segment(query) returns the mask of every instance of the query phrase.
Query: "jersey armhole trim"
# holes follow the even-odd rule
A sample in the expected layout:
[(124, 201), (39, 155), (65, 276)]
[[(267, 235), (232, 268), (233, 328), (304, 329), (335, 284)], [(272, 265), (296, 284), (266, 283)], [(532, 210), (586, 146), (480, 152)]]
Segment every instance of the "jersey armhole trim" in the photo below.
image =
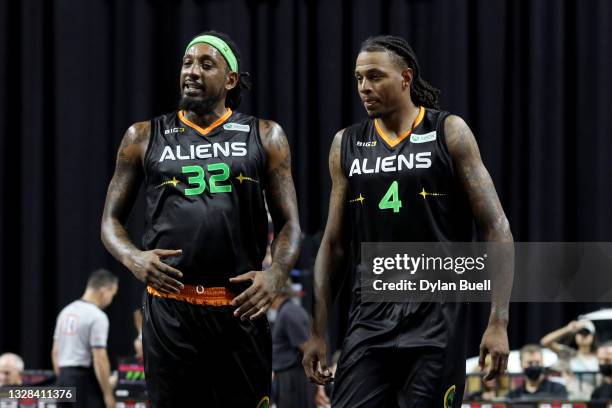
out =
[(142, 166), (143, 166), (144, 184), (146, 186), (148, 179), (148, 163), (152, 148), (154, 135), (157, 133), (154, 130), (155, 123), (157, 122), (155, 118), (149, 120), (149, 124), (150, 122), (149, 135), (147, 145), (143, 159)]
[(267, 153), (261, 138), (260, 129), (260, 118), (254, 117), (255, 141), (257, 145), (261, 155), (263, 163), (262, 173), (264, 181), (263, 186), (265, 191), (267, 184), (267, 161), (268, 163)]
[[(348, 143), (347, 138), (349, 137), (347, 134), (348, 128), (344, 128), (339, 132), (342, 132), (341, 137), (341, 141), (340, 150), (341, 148), (340, 157), (340, 165), (342, 173), (348, 181), (348, 175), (345, 166), (345, 157), (346, 143)], [(332, 141), (332, 147), (333, 145), (333, 139)]]
[(439, 128), (437, 130), (440, 135), (439, 140), (441, 149), (445, 157), (448, 161), (451, 173), (453, 178), (455, 177), (454, 167), (454, 163), (447, 144), (445, 130), (445, 123), (448, 117), (452, 115), (448, 112), (444, 111), (440, 113), (441, 118), (439, 118), (437, 127)]

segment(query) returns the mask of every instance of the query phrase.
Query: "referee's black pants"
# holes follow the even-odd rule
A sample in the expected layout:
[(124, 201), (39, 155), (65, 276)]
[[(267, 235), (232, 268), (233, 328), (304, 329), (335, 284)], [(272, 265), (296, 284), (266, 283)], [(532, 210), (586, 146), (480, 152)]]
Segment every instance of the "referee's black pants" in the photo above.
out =
[(57, 407), (88, 408), (105, 408), (104, 398), (94, 371), (93, 367), (86, 367), (74, 366), (72, 367), (61, 367), (57, 382), (57, 385), (63, 387), (76, 387), (76, 402), (72, 402), (58, 403)]

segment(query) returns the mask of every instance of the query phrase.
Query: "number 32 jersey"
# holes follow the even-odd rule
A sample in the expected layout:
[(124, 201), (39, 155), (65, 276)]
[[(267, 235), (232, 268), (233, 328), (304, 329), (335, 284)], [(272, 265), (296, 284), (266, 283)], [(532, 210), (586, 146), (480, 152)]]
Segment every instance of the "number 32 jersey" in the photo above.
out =
[(252, 270), (259, 270), (266, 252), (268, 224), (264, 199), (266, 156), (260, 139), (257, 118), (228, 110), (220, 119), (205, 129), (189, 121), (181, 111), (160, 116), (151, 120), (151, 134), (144, 162), (146, 205), (146, 222), (143, 242), (145, 249), (182, 249), (181, 256), (164, 258), (164, 262), (182, 271), (184, 275), (182, 282), (186, 284), (198, 284), (210, 287), (219, 286), (230, 287), (229, 278)]
[(360, 242), (410, 242), (473, 241), (473, 218), (468, 202), (455, 177), (451, 158), (445, 142), (444, 123), (448, 113), (421, 107), (412, 132), (393, 141), (385, 134), (376, 120), (368, 120), (347, 128), (342, 137), (341, 157), (342, 169), (348, 180), (347, 208), (352, 232), (353, 263), (360, 263)]

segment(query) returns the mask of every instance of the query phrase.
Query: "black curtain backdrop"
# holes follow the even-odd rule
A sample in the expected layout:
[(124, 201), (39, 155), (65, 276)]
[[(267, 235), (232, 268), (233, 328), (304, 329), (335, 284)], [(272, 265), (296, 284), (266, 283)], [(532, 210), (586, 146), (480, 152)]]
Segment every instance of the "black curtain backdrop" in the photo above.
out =
[[(178, 76), (182, 53), (191, 36), (212, 28), (229, 33), (241, 48), (244, 68), (253, 74), (254, 90), (245, 97), (241, 111), (278, 121), (289, 135), (303, 231), (312, 234), (324, 228), (330, 188), (326, 157), (334, 132), (364, 117), (352, 73), (359, 44), (370, 35), (390, 33), (407, 37), (419, 57), (424, 77), (442, 90), (442, 107), (465, 118), (477, 135), (484, 161), (494, 180), (517, 241), (612, 241), (611, 137), (612, 73), (612, 2), (605, 0), (570, 1), (550, 0), (443, 0), (217, 1), (5, 0), (0, 3), (0, 189), (2, 196), (0, 207), (0, 350), (21, 353), (30, 368), (51, 367), (49, 354), (56, 314), (65, 305), (81, 295), (89, 271), (104, 265), (120, 275), (120, 291), (108, 312), (111, 322), (109, 350), (113, 356), (129, 354), (135, 333), (130, 312), (139, 305), (143, 287), (104, 250), (99, 237), (100, 218), (120, 139), (128, 125), (174, 109), (178, 99)], [(583, 313), (600, 307), (592, 304), (513, 304), (509, 331), (512, 348), (517, 348)], [(472, 305), (467, 323), (471, 354), (475, 354), (488, 312), (488, 305)], [(139, 243), (143, 208), (140, 200), (130, 221), (130, 230)]]

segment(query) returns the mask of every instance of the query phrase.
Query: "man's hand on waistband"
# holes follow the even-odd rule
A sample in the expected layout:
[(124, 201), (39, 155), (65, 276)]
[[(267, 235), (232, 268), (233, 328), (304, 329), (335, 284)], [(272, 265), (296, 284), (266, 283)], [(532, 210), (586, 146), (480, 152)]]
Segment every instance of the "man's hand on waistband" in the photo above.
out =
[(238, 306), (233, 315), (244, 320), (248, 319), (253, 320), (265, 315), (266, 312), (276, 297), (280, 289), (284, 284), (288, 276), (279, 268), (273, 266), (265, 271), (251, 271), (233, 278), (230, 278), (230, 282), (235, 284), (237, 283), (252, 282), (251, 286), (245, 290), (232, 301), (232, 306)]
[(136, 277), (136, 278), (160, 292), (165, 293), (179, 293), (184, 285), (176, 279), (183, 278), (183, 274), (178, 270), (162, 262), (162, 259), (166, 257), (180, 256), (183, 252), (180, 250), (154, 249), (149, 251), (139, 251), (132, 256), (127, 266)]

